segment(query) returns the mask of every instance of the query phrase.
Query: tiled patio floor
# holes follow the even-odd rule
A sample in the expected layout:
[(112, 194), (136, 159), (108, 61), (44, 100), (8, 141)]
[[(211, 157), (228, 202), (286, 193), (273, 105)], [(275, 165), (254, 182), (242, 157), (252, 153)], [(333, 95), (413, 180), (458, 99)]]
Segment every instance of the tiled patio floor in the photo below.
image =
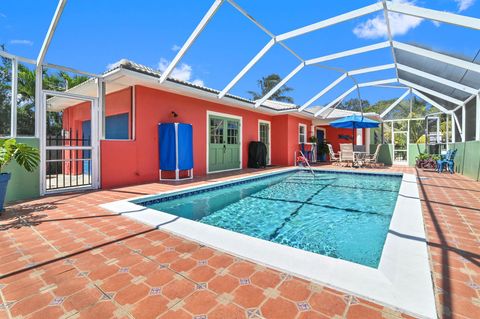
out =
[[(408, 316), (365, 300), (270, 269), (257, 265), (133, 221), (125, 217), (112, 214), (98, 207), (101, 203), (183, 187), (179, 185), (154, 183), (118, 189), (49, 197), (8, 208), (0, 219), (0, 318), (208, 318), (404, 318)], [(440, 175), (419, 171), (424, 214), (428, 231), (429, 245), (436, 288), (436, 296), (442, 318), (480, 318), (480, 184), (458, 175)], [(217, 175), (206, 179), (195, 180), (187, 185), (206, 183), (229, 177)], [(389, 170), (416, 172), (408, 168), (385, 168)], [(248, 171), (239, 174), (254, 174)]]

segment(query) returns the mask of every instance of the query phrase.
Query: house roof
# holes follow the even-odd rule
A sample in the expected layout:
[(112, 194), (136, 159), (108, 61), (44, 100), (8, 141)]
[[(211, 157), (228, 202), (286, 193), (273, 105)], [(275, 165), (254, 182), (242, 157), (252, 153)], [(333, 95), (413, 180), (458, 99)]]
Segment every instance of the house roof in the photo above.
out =
[[(103, 73), (103, 75), (108, 81), (107, 94), (119, 90), (114, 84), (117, 79), (108, 80), (115, 73), (122, 70), (126, 70), (131, 71), (135, 74), (139, 74), (146, 75), (155, 79), (159, 79), (162, 73), (152, 68), (126, 59), (122, 59), (116, 63), (108, 70)], [(298, 112), (299, 105), (279, 101), (267, 100), (255, 110), (262, 111), (267, 111), (274, 114), (282, 114), (286, 113), (294, 115), (313, 118), (314, 113), (324, 106), (313, 106), (301, 112)], [(215, 98), (216, 102), (224, 103), (225, 99), (220, 101), (216, 96), (220, 91), (190, 82), (169, 77), (166, 83), (175, 84), (192, 89), (193, 92), (199, 93), (204, 92), (212, 94)], [(53, 97), (47, 100), (49, 110), (54, 111), (58, 111), (79, 103), (78, 101), (62, 97)], [(95, 96), (96, 92), (96, 84), (93, 78), (88, 80), (68, 90), (69, 93), (88, 95)], [(225, 94), (226, 99), (235, 102), (240, 102), (244, 105), (253, 108), (256, 101), (251, 100), (231, 94)], [(350, 111), (336, 109), (329, 113), (327, 118), (330, 119), (361, 113)], [(161, 88), (165, 85), (161, 85), (156, 81), (156, 88)], [(182, 92), (176, 92), (174, 93), (182, 94)]]

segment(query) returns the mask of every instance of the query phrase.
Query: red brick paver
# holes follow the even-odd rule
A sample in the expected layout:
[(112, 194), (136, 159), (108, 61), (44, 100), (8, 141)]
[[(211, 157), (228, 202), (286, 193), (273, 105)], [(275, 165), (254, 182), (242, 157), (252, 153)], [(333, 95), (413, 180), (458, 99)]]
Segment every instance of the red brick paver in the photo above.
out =
[[(121, 199), (155, 193), (228, 178), (227, 174), (176, 184), (157, 183), (86, 193), (53, 196), (9, 207), (0, 220), (0, 318), (163, 318), (409, 318), (406, 315), (348, 294), (243, 260), (111, 213), (100, 208), (99, 204)], [(418, 172), (432, 268), (438, 308), (442, 318), (480, 318), (479, 277), (480, 191), (479, 184), (459, 175), (440, 175), (429, 172)], [(386, 168), (381, 170), (416, 172), (411, 168)], [(236, 175), (255, 174), (247, 170)]]

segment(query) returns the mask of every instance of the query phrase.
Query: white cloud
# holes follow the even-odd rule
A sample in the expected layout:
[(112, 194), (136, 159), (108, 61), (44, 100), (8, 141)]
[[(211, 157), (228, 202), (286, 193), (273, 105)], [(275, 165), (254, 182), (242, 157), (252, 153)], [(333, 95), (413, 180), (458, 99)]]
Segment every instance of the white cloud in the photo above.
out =
[[(357, 25), (354, 29), (353, 32), (357, 37), (367, 39), (374, 39), (388, 36), (388, 32), (384, 14), (377, 15), (377, 16)], [(407, 33), (411, 30), (417, 27), (422, 23), (423, 19), (397, 13), (389, 13), (389, 19), (392, 36), (399, 35), (403, 35)], [(391, 2), (414, 5), (416, 1), (408, 0), (393, 0)]]
[(29, 40), (21, 39), (14, 39), (16, 40), (12, 40), (11, 39), (10, 44), (19, 45), (26, 45), (30, 46), (33, 45), (33, 41)]
[(180, 50), (181, 48), (179, 45), (175, 44), (174, 44), (171, 49), (172, 51), (176, 52)]
[(458, 11), (461, 12), (466, 10), (472, 6), (475, 2), (475, 0), (453, 0), (457, 3), (458, 7)]
[(192, 84), (200, 86), (204, 86), (204, 81), (200, 79), (196, 79), (192, 81)]
[[(204, 84), (203, 80), (197, 78), (192, 80), (192, 74), (193, 76), (192, 68), (191, 66), (185, 63), (181, 63), (178, 67), (174, 68), (170, 76), (171, 77), (179, 80), (184, 81), (190, 82), (194, 84), (203, 86)], [(170, 63), (171, 62), (164, 58), (161, 58), (159, 63), (158, 64), (158, 69), (162, 72), (164, 72)]]

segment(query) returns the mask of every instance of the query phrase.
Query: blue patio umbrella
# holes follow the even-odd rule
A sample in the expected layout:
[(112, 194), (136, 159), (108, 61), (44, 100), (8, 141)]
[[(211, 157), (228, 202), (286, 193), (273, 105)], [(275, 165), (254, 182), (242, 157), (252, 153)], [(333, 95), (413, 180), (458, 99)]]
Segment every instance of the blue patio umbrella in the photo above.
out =
[[(365, 117), (362, 115), (352, 115), (342, 118), (338, 119), (334, 121), (330, 122), (330, 126), (337, 128), (351, 128), (354, 133), (354, 129), (363, 128), (374, 128), (378, 127), (380, 123), (378, 122)], [(353, 137), (352, 143), (354, 143), (354, 139)], [(355, 136), (355, 134), (352, 135)]]

